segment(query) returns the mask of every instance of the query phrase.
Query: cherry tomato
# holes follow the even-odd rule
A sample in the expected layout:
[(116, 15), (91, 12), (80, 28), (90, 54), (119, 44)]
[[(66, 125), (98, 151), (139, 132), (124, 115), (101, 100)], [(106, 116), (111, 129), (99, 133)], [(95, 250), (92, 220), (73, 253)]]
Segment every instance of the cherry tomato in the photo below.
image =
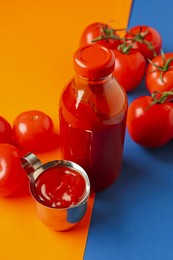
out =
[(1, 116), (0, 117), (0, 143), (12, 143), (12, 128), (10, 124), (6, 119)]
[(40, 151), (46, 150), (52, 140), (54, 133), (54, 125), (52, 119), (46, 114), (40, 111), (34, 110), (30, 110), (22, 113), (18, 115), (14, 121), (13, 128), (13, 136), (15, 144), (21, 148), (23, 150), (28, 152), (35, 151), (39, 152)]
[[(124, 88), (126, 92), (129, 92), (134, 90), (139, 84), (142, 80), (144, 75), (146, 66), (146, 62), (144, 57), (140, 52), (136, 50), (131, 48), (127, 51), (123, 51), (123, 50), (124, 49), (119, 50), (120, 49), (114, 50), (115, 58), (115, 68), (113, 74), (114, 76), (117, 80)], [(119, 45), (119, 47), (121, 46), (123, 45)]]
[(0, 144), (0, 197), (3, 197), (8, 196), (15, 193), (21, 187), (24, 182), (26, 175), (22, 166), (20, 162), (20, 157), (21, 155), (19, 149), (10, 144)]
[(100, 44), (108, 48), (112, 49), (116, 49), (117, 47), (120, 43), (120, 38), (115, 29), (104, 23), (95, 22), (97, 23), (93, 23), (86, 27), (82, 33), (80, 40), (80, 46), (83, 46), (87, 44), (96, 43)]
[(127, 127), (129, 134), (134, 142), (145, 147), (150, 148), (155, 148), (160, 147), (164, 145), (170, 141), (173, 137), (173, 104), (170, 102), (156, 103), (151, 96), (142, 96), (135, 99), (130, 105), (128, 110), (127, 121)]
[(160, 53), (162, 46), (162, 40), (161, 36), (157, 30), (151, 27), (144, 25), (138, 25), (128, 30), (125, 36), (125, 38), (130, 40), (129, 42), (133, 43), (134, 48), (138, 49), (144, 56), (147, 59), (151, 59), (160, 54)]
[(172, 88), (173, 90), (173, 53), (169, 53), (163, 54), (163, 53), (153, 59), (152, 60), (148, 65), (146, 72), (146, 85), (150, 93), (153, 93), (154, 91), (158, 91), (162, 92), (171, 90)]

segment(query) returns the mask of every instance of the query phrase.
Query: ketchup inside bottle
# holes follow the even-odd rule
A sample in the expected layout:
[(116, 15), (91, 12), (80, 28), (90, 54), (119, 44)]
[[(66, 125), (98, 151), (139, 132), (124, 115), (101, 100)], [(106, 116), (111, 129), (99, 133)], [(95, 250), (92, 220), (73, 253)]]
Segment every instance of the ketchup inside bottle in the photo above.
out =
[(76, 171), (67, 167), (55, 167), (49, 169), (45, 171), (36, 179), (35, 184), (35, 192), (37, 200), (44, 205), (49, 207), (58, 208), (67, 208), (76, 204), (79, 202), (83, 195), (85, 190), (85, 181), (83, 177), (83, 176)]
[[(108, 64), (107, 69), (101, 68), (102, 70), (97, 78), (92, 78), (81, 75), (83, 72), (83, 68), (73, 78), (67, 85), (62, 93), (60, 101), (60, 109), (59, 113), (60, 117), (60, 132), (62, 152), (63, 158), (77, 163), (83, 167), (89, 176), (92, 191), (98, 192), (108, 187), (119, 177), (121, 170), (124, 142), (126, 121), (127, 105), (127, 98), (125, 92), (111, 74), (110, 70), (114, 70), (114, 66), (108, 68)], [(89, 72), (92, 70), (92, 77), (99, 73), (100, 65), (93, 74), (93, 66)], [(89, 58), (89, 63), (92, 63), (92, 57)], [(97, 53), (97, 49), (92, 53)], [(97, 67), (98, 63), (93, 65)], [(93, 45), (91, 49), (95, 49)], [(85, 60), (87, 58), (85, 52)], [(101, 78), (100, 74), (104, 74)]]

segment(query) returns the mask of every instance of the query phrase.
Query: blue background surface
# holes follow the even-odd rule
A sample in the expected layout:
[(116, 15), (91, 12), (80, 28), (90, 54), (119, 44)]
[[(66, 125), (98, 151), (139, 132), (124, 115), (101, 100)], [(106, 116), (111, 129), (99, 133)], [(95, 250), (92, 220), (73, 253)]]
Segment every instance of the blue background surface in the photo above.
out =
[[(173, 141), (162, 148), (152, 150), (143, 148), (133, 142), (127, 132), (126, 135), (122, 174), (116, 183), (110, 188), (103, 192), (97, 194), (95, 201), (91, 223), (84, 258), (86, 260), (100, 260), (104, 259), (127, 260), (173, 260), (173, 172), (172, 168), (173, 164)], [(163, 37), (163, 52), (169, 52), (173, 51), (173, 0), (160, 1), (156, 0), (136, 0), (133, 3), (129, 24), (129, 28), (136, 25), (148, 25), (157, 29)], [(148, 95), (145, 84), (143, 81), (138, 88), (132, 93), (128, 95), (129, 103), (136, 97), (142, 95)]]

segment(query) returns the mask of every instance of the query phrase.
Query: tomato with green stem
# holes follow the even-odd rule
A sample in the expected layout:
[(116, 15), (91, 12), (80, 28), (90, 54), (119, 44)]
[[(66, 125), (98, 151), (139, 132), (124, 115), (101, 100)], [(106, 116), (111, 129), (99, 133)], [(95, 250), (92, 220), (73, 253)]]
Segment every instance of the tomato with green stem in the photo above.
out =
[(162, 46), (162, 38), (160, 34), (157, 30), (150, 26), (142, 25), (138, 25), (131, 28), (126, 32), (125, 39), (132, 43), (134, 47), (135, 48), (141, 52), (146, 59), (151, 59), (160, 54), (160, 53)]
[(142, 96), (135, 99), (130, 105), (128, 110), (127, 121), (127, 127), (129, 134), (133, 141), (142, 146), (148, 148), (157, 148), (162, 146), (172, 140), (173, 136), (173, 103), (168, 100), (173, 96), (173, 92), (169, 91), (168, 92), (158, 93), (154, 93), (150, 96)]
[(146, 72), (146, 85), (150, 93), (152, 93), (156, 91), (165, 92), (163, 91), (168, 91), (172, 89), (173, 89), (173, 53), (165, 53), (165, 55), (162, 51), (161, 55), (160, 55), (149, 61)]
[(21, 153), (19, 149), (14, 146), (10, 144), (0, 144), (0, 197), (5, 197), (13, 194), (19, 190), (22, 186), (26, 178), (24, 170), (20, 162)]
[(110, 26), (108, 24), (96, 22), (89, 25), (83, 30), (80, 40), (80, 46), (83, 46), (88, 44), (95, 43), (100, 44), (110, 49), (116, 49), (120, 43), (120, 37), (118, 33), (118, 31), (121, 31), (125, 29), (114, 29)]
[(117, 80), (124, 88), (126, 92), (128, 92), (132, 91), (139, 85), (143, 78), (145, 72), (146, 66), (146, 61), (143, 55), (138, 51), (131, 46), (126, 44), (126, 40), (120, 46), (119, 44), (118, 49), (113, 51), (115, 55), (115, 68), (113, 74), (114, 76)]

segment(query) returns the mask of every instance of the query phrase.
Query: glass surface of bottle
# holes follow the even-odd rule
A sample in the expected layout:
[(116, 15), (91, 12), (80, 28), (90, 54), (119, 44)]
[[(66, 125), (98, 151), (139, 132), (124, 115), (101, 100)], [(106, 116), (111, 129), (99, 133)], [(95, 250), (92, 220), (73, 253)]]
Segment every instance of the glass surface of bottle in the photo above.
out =
[(60, 133), (62, 153), (63, 159), (74, 161), (83, 167), (87, 173), (89, 177), (91, 185), (91, 189), (95, 192), (101, 191), (109, 187), (117, 179), (121, 172), (126, 123), (127, 107), (127, 97), (125, 92), (112, 75), (114, 68), (115, 59), (112, 51), (102, 46), (96, 44), (92, 44), (83, 47), (77, 50), (74, 55), (74, 66), (76, 74), (65, 87), (61, 95), (59, 111), (60, 127)]

